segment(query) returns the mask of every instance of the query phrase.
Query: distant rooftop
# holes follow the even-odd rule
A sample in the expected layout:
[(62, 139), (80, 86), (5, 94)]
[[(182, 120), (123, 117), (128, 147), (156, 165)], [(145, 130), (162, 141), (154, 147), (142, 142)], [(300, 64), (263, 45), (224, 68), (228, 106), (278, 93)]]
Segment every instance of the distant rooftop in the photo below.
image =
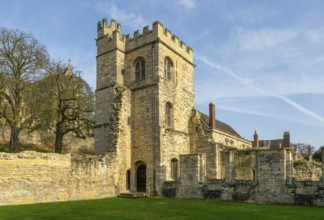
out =
[[(242, 138), (231, 126), (223, 122), (216, 119), (215, 118), (216, 124), (216, 130), (218, 130), (222, 132), (230, 134), (239, 138)], [(205, 114), (200, 112), (203, 120), (205, 121), (205, 123), (209, 124), (209, 116)]]

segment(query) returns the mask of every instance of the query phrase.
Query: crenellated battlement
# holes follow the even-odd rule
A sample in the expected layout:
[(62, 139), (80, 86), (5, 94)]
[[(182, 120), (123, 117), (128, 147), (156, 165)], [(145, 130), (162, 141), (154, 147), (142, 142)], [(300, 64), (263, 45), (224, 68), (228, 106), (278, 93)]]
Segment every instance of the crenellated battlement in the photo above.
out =
[(103, 38), (109, 44), (110, 41), (114, 41), (110, 45), (116, 46), (116, 42), (123, 45), (125, 47), (121, 49), (126, 52), (133, 50), (147, 44), (155, 42), (160, 42), (171, 48), (191, 62), (192, 62), (193, 50), (182, 41), (168, 29), (163, 26), (159, 21), (154, 22), (151, 29), (149, 26), (145, 26), (142, 31), (136, 30), (133, 34), (133, 36), (121, 34), (121, 25), (117, 23), (113, 18), (109, 24), (107, 23), (107, 19), (102, 19), (104, 20), (98, 22), (98, 37), (97, 42)]
[(98, 34), (98, 39), (107, 35), (111, 36), (113, 33), (114, 32), (121, 32), (121, 25), (118, 23), (117, 25), (116, 22), (114, 19), (111, 19), (111, 21), (110, 25), (107, 24), (107, 20), (106, 18), (98, 22), (97, 28)]

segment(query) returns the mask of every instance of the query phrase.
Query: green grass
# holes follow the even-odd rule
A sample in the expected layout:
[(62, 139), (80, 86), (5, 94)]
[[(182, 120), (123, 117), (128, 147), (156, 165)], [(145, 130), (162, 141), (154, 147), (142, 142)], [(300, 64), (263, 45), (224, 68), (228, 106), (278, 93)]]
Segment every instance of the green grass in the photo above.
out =
[(298, 220), (299, 219), (324, 219), (324, 207), (307, 207), (263, 204), (255, 204), (232, 202), (226, 202), (206, 200), (184, 200), (157, 198), (135, 199), (113, 198), (107, 199), (69, 202), (52, 203), (29, 205), (7, 206), (0, 207), (0, 220), (15, 219), (25, 220), (32, 219), (60, 220), (69, 219), (125, 219), (139, 219), (143, 220), (148, 219), (152, 220), (163, 219), (198, 219), (200, 220), (211, 219), (288, 219)]

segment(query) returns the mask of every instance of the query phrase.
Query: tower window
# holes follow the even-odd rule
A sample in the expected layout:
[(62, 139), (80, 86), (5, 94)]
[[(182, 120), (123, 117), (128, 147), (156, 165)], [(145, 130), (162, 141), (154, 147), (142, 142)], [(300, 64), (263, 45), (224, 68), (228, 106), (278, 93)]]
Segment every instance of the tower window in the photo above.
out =
[(165, 65), (164, 72), (164, 76), (166, 80), (171, 80), (172, 78), (172, 70), (173, 66), (172, 62), (170, 58), (165, 58)]
[(135, 76), (136, 80), (144, 80), (145, 78), (145, 61), (142, 57), (141, 59), (138, 59), (135, 63)]
[(166, 105), (166, 126), (168, 127), (172, 127), (172, 106), (170, 102), (167, 102)]
[(178, 178), (178, 159), (174, 158), (171, 160), (171, 177), (173, 180), (177, 180)]

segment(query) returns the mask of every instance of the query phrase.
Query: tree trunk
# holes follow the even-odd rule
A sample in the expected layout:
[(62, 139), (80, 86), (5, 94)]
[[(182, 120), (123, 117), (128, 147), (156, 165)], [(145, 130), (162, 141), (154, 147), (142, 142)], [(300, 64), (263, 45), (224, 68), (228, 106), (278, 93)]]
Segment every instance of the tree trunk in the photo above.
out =
[(10, 151), (11, 153), (15, 153), (19, 151), (19, 137), (20, 129), (15, 126), (13, 126), (11, 127), (10, 140)]
[(62, 153), (63, 139), (63, 135), (62, 128), (60, 124), (57, 124), (56, 126), (55, 141), (55, 153)]

